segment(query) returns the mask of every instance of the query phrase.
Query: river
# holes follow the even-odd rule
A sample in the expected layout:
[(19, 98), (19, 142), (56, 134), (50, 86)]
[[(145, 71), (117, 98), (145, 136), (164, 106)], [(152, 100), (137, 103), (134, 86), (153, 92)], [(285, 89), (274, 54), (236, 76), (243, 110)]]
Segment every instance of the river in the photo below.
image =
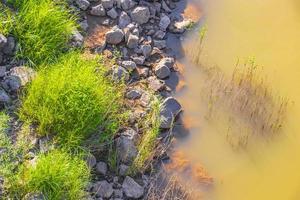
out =
[[(195, 42), (199, 37), (198, 32), (188, 34), (183, 45), (186, 50), (186, 57), (179, 60), (184, 66), (183, 74), (186, 88), (176, 95), (184, 108), (183, 121), (188, 134), (186, 138), (176, 143), (173, 158), (176, 162), (176, 156), (184, 157), (190, 167), (195, 168), (199, 167), (205, 169), (204, 175), (213, 179), (208, 188), (206, 185), (201, 191), (203, 199), (226, 200), (300, 200), (300, 194), (300, 52), (300, 3), (296, 0), (204, 0), (198, 0), (204, 14), (201, 25), (206, 27), (207, 31), (202, 42)], [(259, 87), (257, 94), (243, 99), (234, 97), (234, 92), (226, 94), (223, 84), (228, 86), (236, 69), (243, 71), (247, 70), (249, 65), (255, 69), (254, 76), (259, 76), (250, 87)], [(270, 123), (264, 115), (276, 113), (281, 104), (287, 105), (280, 112), (280, 118), (276, 123), (280, 128), (271, 131), (266, 128)], [(264, 108), (260, 114), (248, 115), (254, 105), (251, 103), (239, 110), (235, 108), (248, 99), (252, 102), (257, 102), (255, 109)], [(212, 92), (216, 87), (221, 94), (212, 104), (208, 96), (214, 97)], [(196, 175), (192, 173), (187, 178), (185, 174), (183, 180), (190, 183)], [(210, 81), (216, 77), (220, 79), (218, 83)], [(193, 184), (194, 189), (203, 188), (197, 184)], [(265, 92), (264, 98), (258, 95)], [(234, 88), (233, 92), (239, 90), (241, 88)], [(192, 61), (196, 55), (197, 62)], [(239, 142), (242, 137), (243, 141)]]

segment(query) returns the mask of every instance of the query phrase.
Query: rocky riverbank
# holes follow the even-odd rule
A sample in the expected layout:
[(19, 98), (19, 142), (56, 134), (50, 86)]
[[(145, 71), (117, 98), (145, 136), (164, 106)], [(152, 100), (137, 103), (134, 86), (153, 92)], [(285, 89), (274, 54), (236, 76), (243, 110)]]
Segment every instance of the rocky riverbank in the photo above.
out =
[[(153, 169), (157, 168), (160, 160), (167, 157), (166, 148), (153, 158), (151, 166), (135, 174), (129, 173), (130, 167), (138, 154), (138, 142), (145, 132), (140, 126), (151, 107), (154, 95), (158, 96), (160, 100), (160, 125), (161, 133), (157, 139), (157, 143), (161, 146), (167, 146), (169, 140), (172, 136), (171, 129), (182, 109), (178, 101), (172, 96), (177, 83), (173, 81), (178, 75), (178, 69), (176, 65), (176, 58), (172, 50), (168, 47), (167, 40), (170, 34), (176, 34), (178, 37), (194, 24), (192, 20), (186, 19), (178, 13), (174, 13), (179, 3), (177, 0), (141, 1), (129, 0), (69, 0), (69, 7), (80, 16), (78, 22), (80, 26), (74, 33), (70, 45), (75, 48), (82, 48), (93, 54), (101, 54), (113, 63), (110, 70), (110, 74), (115, 81), (124, 81), (126, 85), (125, 101), (130, 109), (130, 115), (127, 125), (122, 128), (116, 136), (113, 143), (117, 159), (117, 165), (115, 169), (102, 154), (109, 152), (111, 145), (95, 146), (87, 160), (89, 166), (93, 173), (93, 179), (87, 190), (91, 195), (86, 199), (112, 199), (116, 200), (127, 199), (147, 199), (147, 190), (151, 177)], [(22, 61), (15, 61), (14, 53), (18, 47), (15, 39), (11, 36), (6, 37), (0, 34), (0, 76), (1, 80), (0, 99), (1, 106), (13, 110), (18, 103), (18, 95), (22, 88), (35, 76), (35, 72), (30, 68), (22, 66)], [(44, 145), (50, 138), (36, 138), (35, 144), (40, 150), (44, 149)], [(42, 195), (30, 194), (25, 199), (43, 199)], [(18, 129), (14, 127), (12, 131), (17, 133)]]

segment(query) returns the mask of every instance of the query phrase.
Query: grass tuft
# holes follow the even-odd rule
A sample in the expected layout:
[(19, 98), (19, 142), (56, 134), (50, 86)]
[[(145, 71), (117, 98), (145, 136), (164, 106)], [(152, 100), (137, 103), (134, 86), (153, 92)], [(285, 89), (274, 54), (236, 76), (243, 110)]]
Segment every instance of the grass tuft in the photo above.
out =
[(99, 58), (85, 58), (77, 52), (72, 52), (62, 57), (56, 64), (47, 66), (42, 70), (39, 73), (29, 86), (26, 93), (23, 98), (23, 105), (19, 112), (21, 119), (37, 124), (37, 130), (40, 135), (56, 134), (61, 142), (66, 142), (71, 146), (77, 145), (84, 139), (97, 129), (101, 131), (100, 135), (102, 140), (111, 139), (113, 135), (119, 127), (125, 115), (122, 111), (122, 86), (114, 84), (104, 75), (105, 71), (103, 66), (99, 66), (98, 62)]
[(19, 46), (17, 54), (18, 57), (29, 61), (32, 66), (36, 66), (42, 63), (47, 63), (56, 61), (59, 56), (65, 51), (72, 32), (76, 27), (75, 19), (66, 8), (65, 1), (41, 0), (13, 0), (12, 3), (17, 10), (17, 14), (15, 18), (15, 22), (13, 30), (13, 35), (17, 38)]

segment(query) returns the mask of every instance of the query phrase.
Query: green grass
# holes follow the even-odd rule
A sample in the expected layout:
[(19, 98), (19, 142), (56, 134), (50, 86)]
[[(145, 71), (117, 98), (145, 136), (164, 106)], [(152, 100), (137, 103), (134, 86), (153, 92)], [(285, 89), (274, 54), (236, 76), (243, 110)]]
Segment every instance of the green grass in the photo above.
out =
[(160, 117), (160, 101), (155, 97), (153, 98), (155, 98), (152, 102), (152, 104), (151, 109), (146, 118), (143, 122), (143, 128), (145, 131), (142, 137), (138, 146), (138, 154), (136, 158), (134, 160), (130, 170), (133, 174), (134, 173), (138, 171), (142, 171), (146, 169), (148, 165), (148, 163), (151, 159), (154, 154), (155, 154), (156, 140), (160, 130), (160, 122), (161, 124)]
[(62, 142), (66, 142), (71, 146), (80, 144), (81, 140), (87, 137), (96, 130), (101, 130), (100, 138), (104, 140), (110, 139), (117, 129), (124, 118), (124, 112), (122, 112), (122, 86), (114, 84), (104, 75), (105, 71), (103, 66), (99, 66), (98, 62), (99, 58), (86, 58), (82, 55), (76, 52), (72, 52), (62, 57), (57, 64), (47, 66), (39, 72), (37, 76), (32, 82), (23, 98), (23, 104), (20, 110), (20, 116), (22, 120), (31, 122), (38, 125), (37, 130), (40, 135), (46, 135), (55, 133)]
[(47, 63), (56, 61), (59, 56), (66, 50), (71, 33), (76, 27), (75, 19), (66, 8), (65, 1), (41, 0), (11, 0), (12, 3), (17, 10), (17, 14), (15, 17), (14, 27), (12, 33), (18, 39), (19, 49), (17, 53), (17, 57), (27, 60), (32, 66), (36, 66), (42, 63)]
[(63, 199), (74, 200), (83, 199), (86, 194), (85, 189), (89, 181), (90, 173), (88, 167), (84, 161), (79, 157), (71, 156), (67, 153), (58, 150), (54, 150), (49, 153), (44, 155), (40, 155), (37, 161), (36, 165), (26, 165), (20, 174), (21, 182), (21, 186), (19, 186), (19, 190), (21, 189), (24, 191), (23, 194), (27, 194), (33, 192), (40, 192), (49, 200), (58, 200)]

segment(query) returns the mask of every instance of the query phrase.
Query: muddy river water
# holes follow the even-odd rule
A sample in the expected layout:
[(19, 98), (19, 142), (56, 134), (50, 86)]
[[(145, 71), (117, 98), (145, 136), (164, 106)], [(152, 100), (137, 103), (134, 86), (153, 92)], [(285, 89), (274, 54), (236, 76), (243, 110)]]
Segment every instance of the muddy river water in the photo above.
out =
[[(187, 87), (177, 95), (184, 108), (183, 120), (185, 126), (189, 133), (187, 137), (176, 144), (174, 160), (179, 153), (187, 161), (192, 168), (201, 165), (205, 170), (204, 174), (213, 179), (208, 187), (201, 189), (203, 199), (222, 200), (300, 200), (300, 194), (300, 2), (295, 0), (193, 0), (201, 6), (204, 17), (201, 24), (208, 29), (201, 44), (195, 41), (199, 38), (199, 33), (191, 33), (183, 44), (186, 51), (186, 58), (181, 60), (184, 66), (183, 74)], [(256, 107), (263, 107), (270, 102), (274, 106), (267, 106), (263, 112), (249, 116), (248, 103), (237, 112), (240, 102), (231, 102), (230, 106), (223, 102), (238, 101), (245, 101), (245, 99), (231, 98), (235, 93), (219, 96), (219, 102), (213, 105), (212, 101), (205, 101), (205, 97), (212, 95), (212, 88), (207, 89), (206, 85), (213, 84), (207, 73), (209, 67), (217, 67), (225, 81), (218, 82), (221, 89), (222, 83), (227, 84), (226, 79), (230, 80), (237, 66), (242, 69), (249, 60), (251, 60), (251, 66), (257, 68), (260, 76), (264, 80), (262, 84), (267, 97), (257, 101)], [(269, 125), (265, 118), (261, 116), (267, 113), (277, 112), (276, 104), (281, 104), (279, 97), (289, 100), (285, 110), (278, 113), (285, 116), (276, 122), (281, 127), (273, 131), (264, 128)], [(247, 144), (240, 146), (232, 141), (244, 134), (250, 132), (250, 136), (245, 139)], [(260, 126), (264, 127), (253, 138), (251, 129), (255, 129)], [(182, 177), (187, 182), (192, 182), (194, 173)], [(277, 133), (260, 137), (267, 131)], [(197, 56), (197, 62), (191, 61), (195, 54), (202, 54)], [(249, 87), (260, 87), (260, 84), (254, 84)], [(199, 189), (197, 184), (191, 184), (194, 188)], [(255, 101), (256, 96), (250, 98), (249, 101)], [(259, 120), (252, 120), (253, 116)]]

